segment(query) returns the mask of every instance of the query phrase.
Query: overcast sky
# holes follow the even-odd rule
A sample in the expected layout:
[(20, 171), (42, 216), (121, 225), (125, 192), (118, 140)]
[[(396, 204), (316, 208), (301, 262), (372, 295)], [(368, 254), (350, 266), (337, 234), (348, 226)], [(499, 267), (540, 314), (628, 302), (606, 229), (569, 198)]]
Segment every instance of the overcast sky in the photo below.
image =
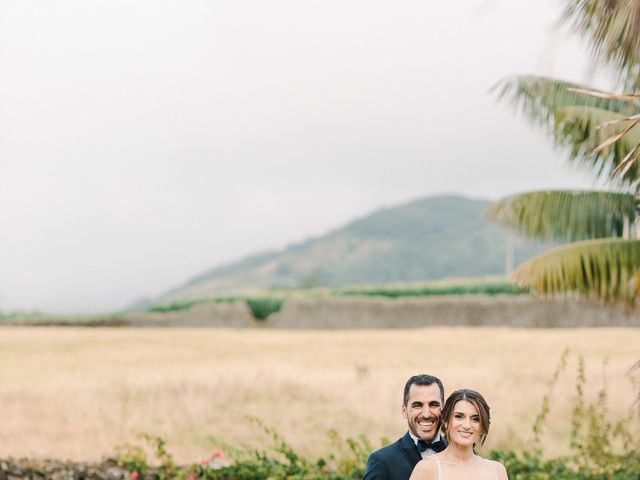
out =
[(50, 312), (102, 312), (122, 308), (140, 297), (156, 295), (211, 267), (326, 232), (380, 208), (439, 193), (457, 193), (476, 198), (495, 199), (514, 192), (545, 188), (592, 188), (591, 177), (570, 167), (544, 136), (487, 92), (496, 81), (514, 73), (533, 73), (598, 84), (590, 71), (586, 46), (572, 34), (556, 27), (562, 6), (555, 0), (462, 0), (453, 2), (378, 0), (75, 0), (3, 0), (0, 9), (0, 310), (38, 310)]

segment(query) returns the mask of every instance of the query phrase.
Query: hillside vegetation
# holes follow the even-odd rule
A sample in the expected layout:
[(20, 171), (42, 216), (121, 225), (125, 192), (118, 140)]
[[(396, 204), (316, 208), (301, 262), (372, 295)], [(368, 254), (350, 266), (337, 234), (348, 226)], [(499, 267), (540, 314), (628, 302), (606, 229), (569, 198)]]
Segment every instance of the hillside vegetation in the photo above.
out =
[[(162, 296), (154, 303), (166, 303), (174, 300), (212, 297), (227, 293), (254, 292), (276, 288), (337, 287), (430, 281), (442, 279), (499, 275), (504, 273), (506, 232), (486, 219), (483, 213), (489, 202), (456, 196), (434, 196), (391, 208), (382, 209), (325, 235), (290, 246), (280, 251), (258, 254), (230, 264), (211, 269)], [(520, 262), (541, 252), (549, 246), (515, 239), (515, 261)]]

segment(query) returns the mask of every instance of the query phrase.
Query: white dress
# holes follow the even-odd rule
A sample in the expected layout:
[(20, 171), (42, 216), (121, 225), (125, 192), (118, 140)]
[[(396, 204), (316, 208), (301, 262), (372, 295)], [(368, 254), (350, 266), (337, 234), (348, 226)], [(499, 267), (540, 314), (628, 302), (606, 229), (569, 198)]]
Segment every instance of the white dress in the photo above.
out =
[[(438, 480), (444, 480), (443, 472), (441, 463), (439, 459), (436, 455), (431, 455), (426, 458), (433, 459), (436, 464), (438, 476)], [(494, 480), (498, 480), (498, 477), (492, 463), (486, 459), (482, 458), (481, 459), (485, 465), (492, 473)]]

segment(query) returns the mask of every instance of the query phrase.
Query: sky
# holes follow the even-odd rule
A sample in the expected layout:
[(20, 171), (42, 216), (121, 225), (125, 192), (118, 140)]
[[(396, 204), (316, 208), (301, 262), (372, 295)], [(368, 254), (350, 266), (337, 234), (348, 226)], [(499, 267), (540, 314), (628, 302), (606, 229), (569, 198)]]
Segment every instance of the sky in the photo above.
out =
[(553, 150), (548, 139), (488, 91), (499, 79), (516, 74), (545, 75), (604, 87), (607, 80), (592, 71), (586, 44), (558, 23), (562, 4), (556, 0), (464, 0), (448, 2), (401, 0), (3, 0), (0, 9), (0, 311), (42, 311), (52, 313), (97, 313), (118, 310), (143, 297), (152, 298), (202, 272), (257, 252), (281, 248), (327, 232), (379, 209), (431, 195), (450, 193), (491, 200), (517, 192), (553, 188), (593, 188), (595, 181), (586, 173), (568, 165), (561, 152)]

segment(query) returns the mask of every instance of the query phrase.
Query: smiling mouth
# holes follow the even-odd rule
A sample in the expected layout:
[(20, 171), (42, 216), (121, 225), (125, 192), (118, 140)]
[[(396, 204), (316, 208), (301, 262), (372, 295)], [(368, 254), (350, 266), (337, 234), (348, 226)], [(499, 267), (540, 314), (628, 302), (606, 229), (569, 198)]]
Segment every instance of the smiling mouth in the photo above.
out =
[(429, 429), (435, 426), (436, 424), (436, 420), (432, 418), (426, 419), (427, 418), (422, 418), (416, 421), (416, 423), (420, 426), (424, 428)]

